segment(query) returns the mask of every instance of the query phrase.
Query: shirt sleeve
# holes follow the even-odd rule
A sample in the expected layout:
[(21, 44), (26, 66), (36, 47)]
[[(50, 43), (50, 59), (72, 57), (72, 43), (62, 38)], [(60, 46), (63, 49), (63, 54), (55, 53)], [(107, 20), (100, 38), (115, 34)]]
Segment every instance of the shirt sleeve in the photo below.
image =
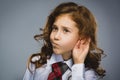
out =
[(50, 65), (46, 66), (46, 64), (42, 66), (39, 68), (35, 69), (35, 65), (34, 64), (30, 64), (29, 67), (29, 69), (27, 68), (23, 78), (23, 80), (47, 80), (48, 76), (51, 71), (51, 66)]
[(27, 68), (24, 75), (23, 80), (34, 80), (35, 67), (35, 65), (31, 64), (29, 66), (30, 70)]
[(83, 73), (84, 75), (84, 64), (74, 64), (71, 69), (72, 69), (72, 80), (85, 80), (84, 77)]
[(85, 68), (83, 63), (81, 64), (74, 64), (72, 67), (72, 80), (97, 80), (97, 78), (95, 72), (92, 70), (86, 70), (85, 72)]
[(24, 75), (23, 80), (33, 80), (33, 75), (35, 74), (31, 73), (27, 68), (26, 71)]

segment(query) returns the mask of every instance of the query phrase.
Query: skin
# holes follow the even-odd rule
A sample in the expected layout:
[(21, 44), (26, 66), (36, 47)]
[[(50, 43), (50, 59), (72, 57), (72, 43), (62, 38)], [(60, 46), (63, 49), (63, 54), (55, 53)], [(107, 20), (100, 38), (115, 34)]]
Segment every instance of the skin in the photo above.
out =
[(75, 64), (84, 63), (84, 61), (88, 52), (89, 48), (89, 45), (90, 41), (89, 39), (86, 43), (85, 40), (81, 39), (78, 33), (79, 33), (79, 29), (76, 27), (76, 23), (71, 19), (70, 15), (66, 14), (64, 14), (59, 16), (58, 16), (55, 21), (53, 25), (53, 27), (52, 31), (50, 35), (50, 39), (53, 47), (53, 52), (56, 54), (61, 54), (64, 60), (67, 60), (71, 58), (72, 56), (74, 63)]

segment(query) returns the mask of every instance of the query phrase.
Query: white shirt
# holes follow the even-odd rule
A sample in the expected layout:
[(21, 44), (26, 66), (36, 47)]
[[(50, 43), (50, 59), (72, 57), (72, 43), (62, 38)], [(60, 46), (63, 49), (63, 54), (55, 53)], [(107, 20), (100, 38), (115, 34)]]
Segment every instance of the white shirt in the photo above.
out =
[(52, 69), (51, 65), (54, 63), (62, 61), (62, 62), (66, 63), (69, 67), (67, 71), (63, 74), (62, 79), (63, 80), (97, 80), (97, 76), (93, 70), (91, 69), (92, 70), (88, 70), (86, 69), (85, 71), (84, 64), (73, 64), (72, 59), (67, 60), (69, 61), (64, 61), (61, 55), (59, 55), (53, 54), (49, 60), (47, 60), (47, 64), (44, 65), (39, 68), (35, 69), (35, 65), (34, 64), (30, 64), (29, 66), (31, 71), (32, 71), (32, 73), (28, 70), (30, 69), (27, 69), (23, 78), (23, 80), (47, 80), (47, 79), (49, 75), (50, 72), (51, 74)]

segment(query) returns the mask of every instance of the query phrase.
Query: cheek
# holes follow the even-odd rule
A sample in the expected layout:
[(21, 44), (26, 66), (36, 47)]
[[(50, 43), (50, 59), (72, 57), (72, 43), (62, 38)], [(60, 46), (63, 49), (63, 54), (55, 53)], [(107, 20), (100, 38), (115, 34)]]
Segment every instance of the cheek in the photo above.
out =
[(79, 39), (79, 35), (75, 34), (77, 35), (73, 35), (66, 40), (68, 41), (66, 41), (68, 45), (68, 47), (74, 48), (74, 47), (78, 41)]
[(53, 34), (51, 32), (50, 37), (50, 41), (53, 40)]
[(73, 49), (76, 44), (78, 40), (79, 39), (67, 39), (63, 45), (64, 49), (65, 48)]

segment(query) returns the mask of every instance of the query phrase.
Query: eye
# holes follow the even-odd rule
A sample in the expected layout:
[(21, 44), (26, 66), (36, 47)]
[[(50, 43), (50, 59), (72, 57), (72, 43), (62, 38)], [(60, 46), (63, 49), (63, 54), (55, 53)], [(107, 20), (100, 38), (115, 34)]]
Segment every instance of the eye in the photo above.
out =
[(59, 29), (55, 26), (53, 26), (52, 29), (52, 31), (57, 31)]
[(70, 32), (69, 30), (65, 28), (66, 29), (63, 29), (64, 34), (65, 33)]

